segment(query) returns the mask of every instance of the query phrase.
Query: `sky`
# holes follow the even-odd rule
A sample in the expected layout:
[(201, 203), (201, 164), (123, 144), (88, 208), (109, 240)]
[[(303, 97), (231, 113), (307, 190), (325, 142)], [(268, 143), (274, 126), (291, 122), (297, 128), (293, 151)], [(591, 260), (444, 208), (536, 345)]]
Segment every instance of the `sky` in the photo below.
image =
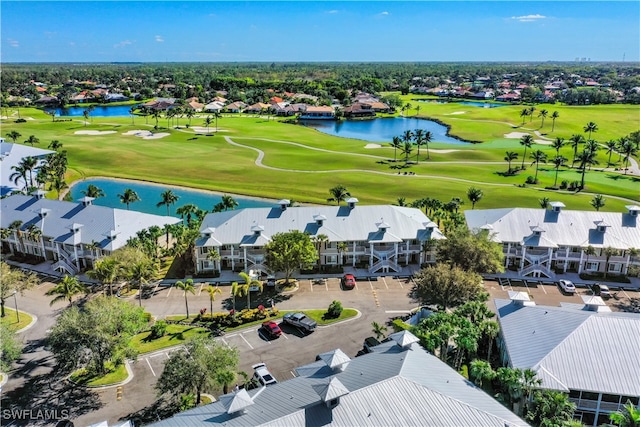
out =
[(0, 13), (1, 62), (294, 62), (351, 62), (510, 61), (574, 61), (578, 58), (594, 61), (640, 61), (640, 1), (634, 1), (409, 1), (253, 1), (192, 2), (174, 1), (83, 1), (43, 2), (2, 0)]

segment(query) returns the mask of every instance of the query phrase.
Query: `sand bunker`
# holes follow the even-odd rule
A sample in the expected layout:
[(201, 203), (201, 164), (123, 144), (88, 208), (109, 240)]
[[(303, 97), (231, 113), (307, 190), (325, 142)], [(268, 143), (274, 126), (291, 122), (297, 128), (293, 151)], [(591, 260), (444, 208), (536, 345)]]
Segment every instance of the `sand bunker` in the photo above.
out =
[(372, 149), (381, 148), (382, 146), (383, 145), (372, 143), (370, 143), (364, 146), (365, 149)]
[(133, 130), (123, 133), (123, 135), (127, 135), (127, 136), (131, 135), (135, 136), (140, 137), (143, 139), (159, 139), (171, 135), (168, 133), (154, 133), (148, 130)]
[(100, 135), (104, 135), (118, 133), (115, 131), (105, 131), (87, 130), (79, 130), (81, 131), (76, 131), (75, 134), (82, 135), (94, 135), (92, 136)]
[(208, 130), (207, 127), (196, 126), (192, 126), (191, 128), (194, 132), (199, 133), (207, 133), (224, 132), (228, 132), (228, 130), (219, 128), (216, 130), (215, 126), (211, 127)]
[(444, 154), (454, 152), (459, 151), (461, 150), (451, 149), (430, 149), (431, 152), (440, 153)]
[(506, 138), (511, 139), (519, 139), (524, 136), (530, 134), (523, 132), (510, 132), (512, 133), (504, 134), (505, 139)]
[(168, 133), (155, 133), (147, 136), (143, 136), (142, 139), (159, 139), (171, 135)]
[(448, 114), (452, 115), (456, 115), (465, 114), (465, 112), (463, 111), (459, 111), (450, 113)]

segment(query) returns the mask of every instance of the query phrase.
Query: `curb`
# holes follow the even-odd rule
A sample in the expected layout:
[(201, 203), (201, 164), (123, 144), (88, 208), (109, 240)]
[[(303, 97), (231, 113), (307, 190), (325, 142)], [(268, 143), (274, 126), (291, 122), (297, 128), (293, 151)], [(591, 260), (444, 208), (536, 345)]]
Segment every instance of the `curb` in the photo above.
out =
[(130, 367), (129, 361), (125, 359), (125, 368), (128, 375), (126, 379), (120, 382), (101, 386), (90, 386), (77, 384), (72, 381), (67, 376), (67, 381), (79, 387), (83, 387), (92, 390), (102, 390), (111, 388), (115, 388), (126, 384), (133, 380), (134, 375)]
[(16, 331), (16, 333), (21, 333), (26, 331), (32, 327), (34, 326), (38, 319), (37, 316), (34, 315), (23, 311), (20, 311), (20, 313), (23, 313), (28, 315), (32, 317), (32, 320), (28, 325), (21, 329)]
[[(336, 322), (332, 323), (328, 325), (318, 325), (317, 327), (318, 329), (322, 329), (331, 327), (344, 323), (356, 320), (362, 317), (362, 313), (360, 310), (354, 309), (357, 313), (357, 314), (353, 317)], [(348, 308), (350, 307), (345, 307)], [(303, 311), (305, 310), (300, 310)]]

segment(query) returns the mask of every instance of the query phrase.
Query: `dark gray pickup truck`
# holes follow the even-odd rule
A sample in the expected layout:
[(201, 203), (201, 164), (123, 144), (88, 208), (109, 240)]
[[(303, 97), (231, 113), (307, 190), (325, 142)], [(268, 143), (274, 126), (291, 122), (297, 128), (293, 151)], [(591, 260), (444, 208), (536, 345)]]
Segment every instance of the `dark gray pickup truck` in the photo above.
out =
[(317, 326), (317, 322), (314, 320), (308, 317), (303, 313), (298, 312), (296, 313), (286, 313), (283, 318), (284, 323), (291, 325), (307, 332), (312, 332)]

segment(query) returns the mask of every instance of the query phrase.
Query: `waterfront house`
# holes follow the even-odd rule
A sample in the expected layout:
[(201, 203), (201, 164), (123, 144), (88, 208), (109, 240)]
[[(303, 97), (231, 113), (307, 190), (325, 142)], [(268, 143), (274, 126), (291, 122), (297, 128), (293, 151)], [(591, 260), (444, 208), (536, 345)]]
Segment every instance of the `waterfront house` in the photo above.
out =
[(299, 117), (300, 119), (323, 120), (331, 120), (335, 119), (335, 111), (333, 107), (329, 106), (309, 106), (303, 111), (302, 111)]

